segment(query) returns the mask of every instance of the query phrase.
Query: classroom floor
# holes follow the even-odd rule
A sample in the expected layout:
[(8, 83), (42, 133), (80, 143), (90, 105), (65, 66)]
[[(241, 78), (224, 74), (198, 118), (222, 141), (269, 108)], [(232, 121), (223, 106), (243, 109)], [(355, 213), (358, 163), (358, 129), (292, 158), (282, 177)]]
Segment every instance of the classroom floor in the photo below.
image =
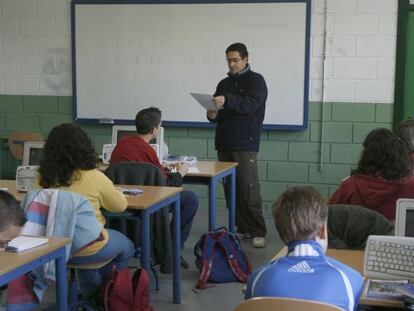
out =
[[(208, 217), (207, 210), (203, 208), (198, 212), (194, 221), (191, 235), (182, 254), (190, 265), (190, 269), (181, 271), (181, 304), (172, 304), (172, 279), (170, 275), (165, 275), (159, 274), (160, 278), (160, 291), (153, 290), (153, 281), (151, 291), (151, 302), (156, 311), (178, 311), (201, 310), (228, 311), (232, 311), (243, 299), (242, 289), (245, 284), (237, 283), (217, 284), (213, 287), (202, 290), (193, 290), (198, 279), (199, 273), (194, 263), (193, 246), (201, 235), (207, 231), (207, 221)], [(267, 261), (282, 247), (282, 243), (274, 227), (272, 218), (269, 214), (266, 218), (268, 232), (267, 237), (268, 246), (263, 249), (254, 249), (251, 245), (251, 240), (242, 241), (243, 248), (250, 260), (253, 268), (259, 267)], [(48, 290), (44, 300), (39, 310), (49, 307), (55, 303), (55, 288), (51, 286)], [(218, 213), (218, 225), (225, 225), (227, 222), (227, 213), (223, 211)], [(4, 291), (1, 301), (4, 302), (6, 294)]]

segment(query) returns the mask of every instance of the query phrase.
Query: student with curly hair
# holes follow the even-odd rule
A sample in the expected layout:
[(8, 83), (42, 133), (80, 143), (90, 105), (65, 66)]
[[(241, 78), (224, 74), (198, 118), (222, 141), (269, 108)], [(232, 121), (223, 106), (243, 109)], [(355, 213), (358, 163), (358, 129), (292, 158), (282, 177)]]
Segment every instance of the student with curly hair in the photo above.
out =
[(403, 141), (406, 143), (409, 149), (411, 155), (412, 171), (413, 175), (414, 173), (414, 119), (410, 117), (409, 118), (400, 122), (395, 129), (394, 133)]
[[(85, 132), (77, 125), (68, 123), (59, 125), (53, 128), (49, 134), (44, 147), (44, 152), (39, 169), (39, 183), (44, 188), (56, 188), (77, 193), (88, 199), (94, 209), (97, 220), (104, 225), (105, 219), (99, 210), (103, 208), (112, 212), (123, 212), (127, 207), (127, 201), (124, 195), (116, 189), (112, 182), (102, 173), (96, 169), (98, 158), (91, 141)], [(101, 262), (114, 257), (112, 261), (101, 269), (79, 270), (79, 279), (82, 292), (87, 299), (97, 290), (104, 278), (110, 275), (114, 265), (119, 269), (126, 268), (129, 260), (134, 254), (134, 245), (126, 236), (115, 230), (102, 228), (101, 238), (84, 248), (74, 257), (69, 260), (71, 264), (89, 264)]]
[(384, 128), (379, 128), (371, 131), (364, 140), (362, 153), (357, 168), (352, 172), (350, 177), (345, 178), (340, 186), (332, 196), (329, 201), (330, 204), (347, 204), (358, 205), (375, 210), (383, 215), (389, 220), (393, 221), (395, 218), (395, 205), (398, 198), (414, 198), (414, 177), (411, 176), (411, 163), (409, 151), (406, 144), (389, 130)]

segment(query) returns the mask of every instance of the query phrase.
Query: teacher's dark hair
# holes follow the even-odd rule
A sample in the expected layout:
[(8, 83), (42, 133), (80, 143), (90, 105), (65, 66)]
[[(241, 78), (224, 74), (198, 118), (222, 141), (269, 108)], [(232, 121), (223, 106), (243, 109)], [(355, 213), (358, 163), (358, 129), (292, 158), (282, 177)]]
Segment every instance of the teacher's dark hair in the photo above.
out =
[(6, 230), (8, 226), (13, 225), (21, 227), (26, 223), (26, 218), (24, 212), (21, 208), (17, 200), (9, 193), (5, 191), (0, 190), (0, 231)]
[(230, 52), (239, 52), (241, 58), (243, 58), (243, 59), (248, 57), (248, 51), (246, 45), (242, 43), (238, 42), (239, 43), (234, 43), (227, 47), (226, 51), (226, 55)]
[(96, 153), (92, 142), (88, 136), (77, 124), (67, 123), (54, 127), (49, 134), (44, 147), (43, 158), (40, 163), (39, 171), (40, 177), (39, 183), (44, 188), (67, 186), (71, 184), (76, 172), (80, 170), (88, 170), (95, 169), (99, 159)]
[(359, 173), (367, 175), (381, 177), (387, 180), (397, 180), (411, 175), (411, 162), (409, 150), (407, 144), (391, 132), (391, 130), (384, 128), (379, 128), (371, 131), (366, 137), (363, 143), (363, 148), (357, 169), (351, 174)]
[(155, 107), (151, 107), (142, 110), (137, 113), (135, 120), (136, 129), (137, 133), (141, 135), (145, 135), (150, 133), (152, 132), (154, 128), (159, 126), (161, 122), (161, 110)]

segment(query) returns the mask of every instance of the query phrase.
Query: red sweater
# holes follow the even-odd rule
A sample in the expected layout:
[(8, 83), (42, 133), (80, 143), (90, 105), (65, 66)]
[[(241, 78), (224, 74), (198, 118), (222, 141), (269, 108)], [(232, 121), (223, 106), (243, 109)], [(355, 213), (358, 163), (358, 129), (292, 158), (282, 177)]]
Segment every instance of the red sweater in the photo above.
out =
[(167, 173), (164, 168), (161, 164), (154, 149), (143, 139), (137, 135), (132, 136), (125, 136), (119, 140), (111, 155), (110, 164), (121, 162), (126, 162), (130, 161), (139, 162), (150, 163), (160, 168), (164, 173), (167, 177)]
[(396, 201), (400, 198), (414, 198), (414, 177), (411, 176), (400, 180), (387, 180), (372, 176), (361, 174), (355, 174), (342, 181), (341, 185), (331, 197), (329, 201), (330, 204), (347, 204), (358, 205), (375, 210), (383, 215), (391, 221), (395, 219), (396, 205)]

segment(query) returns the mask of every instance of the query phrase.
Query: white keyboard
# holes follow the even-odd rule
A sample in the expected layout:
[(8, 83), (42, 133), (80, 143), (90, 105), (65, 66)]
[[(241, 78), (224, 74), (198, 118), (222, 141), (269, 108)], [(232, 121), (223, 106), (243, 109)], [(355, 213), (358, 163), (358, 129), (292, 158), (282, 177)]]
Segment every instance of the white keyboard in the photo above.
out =
[(364, 263), (364, 275), (367, 277), (381, 279), (414, 279), (414, 238), (397, 236), (377, 236), (371, 235), (368, 239), (365, 250)]

